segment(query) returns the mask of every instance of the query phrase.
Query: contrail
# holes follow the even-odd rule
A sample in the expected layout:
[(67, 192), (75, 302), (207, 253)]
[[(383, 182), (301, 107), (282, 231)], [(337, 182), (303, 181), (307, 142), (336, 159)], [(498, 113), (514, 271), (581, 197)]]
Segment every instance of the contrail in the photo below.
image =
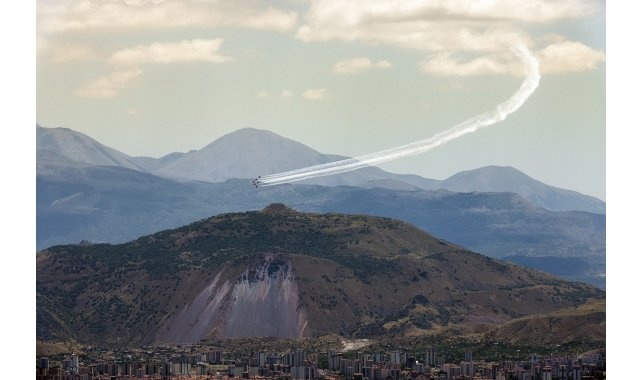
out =
[(447, 143), (457, 138), (502, 121), (510, 114), (518, 110), (538, 86), (540, 80), (539, 65), (538, 61), (524, 45), (513, 47), (513, 52), (519, 57), (524, 64), (526, 77), (517, 91), (509, 99), (498, 105), (491, 111), (477, 115), (457, 125), (426, 139), (381, 151), (357, 157), (280, 173), (258, 177), (251, 182), (256, 186), (267, 186), (299, 181), (312, 178), (343, 173), (409, 156), (420, 154)]

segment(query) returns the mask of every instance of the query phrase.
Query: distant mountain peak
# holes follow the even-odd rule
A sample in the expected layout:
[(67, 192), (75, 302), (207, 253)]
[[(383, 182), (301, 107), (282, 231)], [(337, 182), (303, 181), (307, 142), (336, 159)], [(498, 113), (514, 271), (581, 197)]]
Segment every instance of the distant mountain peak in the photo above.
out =
[(125, 154), (102, 144), (82, 133), (66, 128), (46, 128), (36, 123), (37, 129), (36, 137), (37, 149), (37, 160), (41, 163), (49, 163), (53, 161), (66, 164), (77, 165), (113, 166), (126, 168), (142, 172), (142, 168), (136, 164), (132, 158)]
[(228, 133), (220, 137), (201, 149), (201, 151), (221, 145), (234, 144), (238, 144), (245, 145), (249, 147), (259, 145), (270, 146), (277, 143), (277, 147), (283, 147), (291, 149), (291, 146), (295, 146), (300, 150), (314, 154), (319, 155), (321, 154), (299, 142), (282, 136), (274, 132), (268, 130), (246, 127)]
[(461, 173), (468, 173), (472, 172), (485, 173), (507, 173), (516, 174), (520, 175), (527, 176), (526, 174), (519, 170), (511, 166), (507, 165), (488, 165), (486, 166), (480, 167), (476, 169), (469, 170), (460, 172)]
[(551, 186), (533, 178), (513, 167), (490, 165), (471, 170), (461, 171), (442, 181), (437, 187), (456, 192), (510, 192), (518, 194), (535, 205), (556, 211), (577, 210), (605, 214), (605, 203), (596, 198), (573, 191)]
[(237, 130), (231, 132), (230, 134), (243, 133), (266, 133), (275, 135), (277, 134), (269, 130), (256, 128), (252, 127), (244, 127)]

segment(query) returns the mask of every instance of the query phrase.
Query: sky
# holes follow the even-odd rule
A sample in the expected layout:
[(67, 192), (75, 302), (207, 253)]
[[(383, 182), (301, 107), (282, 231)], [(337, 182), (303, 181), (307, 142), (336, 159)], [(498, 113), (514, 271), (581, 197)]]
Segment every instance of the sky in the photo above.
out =
[(492, 109), (515, 93), (523, 77), (523, 66), (510, 48), (523, 43), (539, 58), (542, 78), (538, 89), (520, 109), (499, 124), (463, 137), (427, 153), (380, 165), (385, 170), (443, 179), (455, 173), (488, 165), (510, 165), (545, 183), (605, 199), (606, 85), (605, 1), (586, 0), (475, 1), (316, 1), (288, 0), (275, 1), (143, 0), (39, 0), (36, 4), (36, 119), (41, 126), (71, 128), (132, 156), (158, 157), (177, 151), (199, 149), (227, 133), (246, 127), (269, 130), (325, 153), (356, 156), (427, 138), (475, 115)]

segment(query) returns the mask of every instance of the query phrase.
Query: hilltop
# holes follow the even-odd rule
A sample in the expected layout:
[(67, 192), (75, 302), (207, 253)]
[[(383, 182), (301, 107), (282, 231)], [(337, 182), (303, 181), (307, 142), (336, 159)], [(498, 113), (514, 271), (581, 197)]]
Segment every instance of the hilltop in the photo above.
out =
[(217, 215), (180, 228), (164, 231), (119, 245), (97, 244), (54, 246), (37, 255), (37, 334), (39, 339), (118, 344), (187, 343), (210, 338), (239, 338), (249, 336), (310, 337), (336, 333), (351, 337), (391, 337), (409, 334), (437, 334), (455, 327), (467, 328), (484, 325), (501, 325), (514, 319), (581, 305), (591, 299), (605, 299), (605, 292), (588, 285), (564, 281), (556, 277), (478, 254), (433, 236), (409, 224), (393, 219), (360, 215), (301, 213), (281, 205), (271, 205), (261, 211)]

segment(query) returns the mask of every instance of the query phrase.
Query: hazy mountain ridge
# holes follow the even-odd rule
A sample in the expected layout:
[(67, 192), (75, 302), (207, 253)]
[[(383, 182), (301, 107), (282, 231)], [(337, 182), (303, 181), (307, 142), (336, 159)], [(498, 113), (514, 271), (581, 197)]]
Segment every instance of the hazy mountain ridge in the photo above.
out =
[[(182, 154), (173, 154), (160, 158), (157, 164), (149, 171), (153, 174), (182, 181), (224, 182), (229, 179), (242, 178), (253, 179), (260, 175), (271, 174), (341, 160), (348, 157), (321, 153), (293, 140), (285, 138), (269, 131), (250, 128), (244, 128), (223, 136), (201, 149)], [(413, 175), (401, 175), (387, 172), (375, 167), (370, 167), (338, 176), (330, 176), (301, 181), (302, 184), (315, 184), (331, 186), (346, 185), (354, 186), (387, 187), (407, 186), (425, 189), (429, 186), (433, 186), (437, 181)], [(166, 159), (173, 155), (177, 155), (170, 160)], [(377, 182), (380, 180), (387, 180), (387, 182)]]
[(573, 191), (547, 185), (530, 177), (516, 169), (508, 166), (487, 166), (477, 169), (459, 172), (439, 183), (438, 188), (459, 192), (512, 192), (518, 194), (534, 204), (556, 211), (567, 211), (574, 210), (605, 214), (605, 203), (599, 199)]
[[(244, 128), (225, 135), (202, 148), (185, 153), (175, 152), (157, 159), (149, 157), (130, 157), (123, 153), (107, 148), (84, 135), (67, 129), (49, 129), (38, 126), (38, 161), (52, 161), (51, 151), (61, 156), (70, 156), (73, 161), (93, 165), (112, 165), (143, 171), (163, 177), (183, 181), (223, 182), (229, 179), (240, 178), (250, 179), (259, 176), (340, 160), (347, 157), (318, 152), (300, 143), (268, 131), (251, 128)], [(572, 191), (553, 187), (531, 178), (516, 169), (509, 167), (489, 166), (458, 173), (442, 181), (425, 178), (415, 175), (390, 173), (376, 167), (370, 167), (334, 176), (322, 177), (299, 182), (303, 184), (317, 184), (331, 186), (345, 185), (372, 188), (387, 188), (395, 190), (426, 190), (445, 189), (457, 192), (515, 192), (538, 206), (557, 211), (577, 210), (605, 214), (605, 203), (595, 198)], [(57, 141), (81, 141), (82, 144), (61, 143), (53, 144), (42, 136), (57, 135)], [(65, 150), (70, 150), (76, 154), (67, 154)], [(83, 147), (80, 155), (78, 146)]]
[[(581, 305), (590, 299), (604, 299), (606, 293), (588, 285), (567, 282), (549, 275), (483, 256), (446, 242), (405, 223), (387, 218), (338, 214), (304, 214), (274, 204), (262, 211), (219, 215), (177, 229), (164, 231), (120, 245), (73, 245), (52, 247), (37, 255), (37, 336), (43, 339), (74, 339), (82, 342), (103, 341), (109, 344), (142, 344), (180, 340), (201, 321), (207, 321), (190, 340), (216, 336), (237, 336), (244, 327), (229, 325), (235, 310), (253, 310), (259, 325), (288, 326), (308, 337), (334, 332), (360, 337), (395, 336), (418, 328), (429, 335), (454, 326), (470, 328), (482, 321), (500, 325), (515, 318)], [(273, 286), (288, 288), (298, 296), (285, 313), (274, 313), (258, 296)], [(193, 307), (199, 298), (214, 300), (216, 305)]]
[[(558, 213), (542, 209), (512, 193), (454, 193), (445, 190), (425, 191), (419, 187), (429, 187), (433, 180), (411, 175), (391, 175), (385, 180), (385, 172), (377, 168), (368, 168), (338, 176), (324, 177), (318, 180), (358, 182), (361, 186), (325, 186), (298, 184), (255, 189), (245, 180), (230, 180), (218, 183), (200, 182), (178, 182), (147, 173), (155, 165), (176, 162), (190, 153), (176, 153), (157, 159), (139, 157), (130, 159), (139, 169), (129, 169), (125, 166), (99, 166), (71, 161), (54, 149), (38, 149), (37, 192), (37, 248), (41, 249), (55, 244), (76, 243), (82, 240), (121, 243), (153, 232), (186, 224), (213, 214), (238, 211), (257, 210), (272, 202), (286, 202), (300, 210), (322, 212), (348, 212), (398, 218), (415, 224), (428, 231), (493, 257), (510, 256), (511, 260), (554, 272), (568, 278), (605, 286), (605, 215), (570, 211)], [(576, 259), (572, 268), (556, 268), (529, 258), (543, 256)], [(62, 129), (63, 134), (76, 133)], [(255, 130), (246, 130), (245, 133), (254, 134)], [(270, 132), (258, 131), (259, 135)]]
[[(188, 181), (195, 180), (211, 182), (222, 182), (231, 178), (255, 178), (262, 174), (295, 169), (301, 166), (310, 166), (327, 162), (323, 155), (295, 141), (283, 138), (274, 133), (250, 128), (245, 128), (235, 132), (225, 135), (211, 143), (201, 149), (192, 151), (181, 156), (169, 163), (153, 170), (153, 174), (175, 179)], [(296, 156), (296, 160), (291, 159)]]
[[(121, 152), (103, 145), (88, 136), (81, 133), (64, 128), (45, 128), (37, 125), (37, 160), (39, 164), (44, 161), (51, 163), (54, 162), (61, 164), (79, 164), (101, 166), (115, 166), (122, 167), (134, 170), (142, 171), (143, 169), (134, 162), (131, 157)], [(40, 166), (38, 166), (39, 173), (41, 171)]]

